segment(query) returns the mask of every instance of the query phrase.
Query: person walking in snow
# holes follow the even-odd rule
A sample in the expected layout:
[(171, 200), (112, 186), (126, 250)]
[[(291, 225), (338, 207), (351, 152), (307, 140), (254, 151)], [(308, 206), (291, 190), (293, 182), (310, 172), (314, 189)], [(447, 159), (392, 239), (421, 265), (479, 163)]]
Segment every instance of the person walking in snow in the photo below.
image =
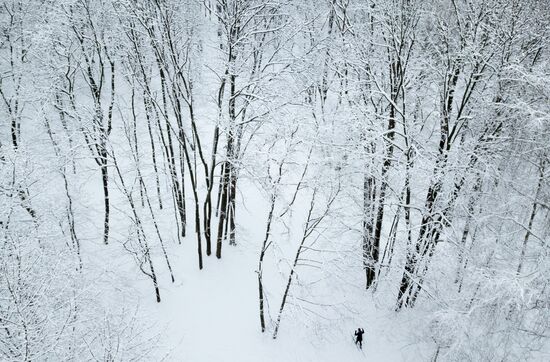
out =
[(355, 332), (355, 341), (356, 345), (359, 345), (359, 348), (362, 349), (362, 344), (364, 331), (362, 328), (358, 328)]

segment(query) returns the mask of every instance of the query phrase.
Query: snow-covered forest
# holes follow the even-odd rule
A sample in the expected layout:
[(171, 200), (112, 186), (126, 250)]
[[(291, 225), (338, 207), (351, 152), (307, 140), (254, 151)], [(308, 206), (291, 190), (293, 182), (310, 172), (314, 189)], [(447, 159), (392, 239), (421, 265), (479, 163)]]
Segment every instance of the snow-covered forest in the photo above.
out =
[[(550, 352), (550, 5), (548, 0), (2, 0), (0, 6), (0, 361), (549, 361)], [(354, 331), (360, 326), (365, 332), (362, 351), (354, 344)]]

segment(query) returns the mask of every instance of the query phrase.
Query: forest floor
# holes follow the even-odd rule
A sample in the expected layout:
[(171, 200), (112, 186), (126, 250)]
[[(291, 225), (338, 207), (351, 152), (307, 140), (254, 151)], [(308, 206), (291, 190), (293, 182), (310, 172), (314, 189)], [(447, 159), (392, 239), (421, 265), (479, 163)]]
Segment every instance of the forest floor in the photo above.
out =
[[(190, 229), (180, 245), (174, 240), (175, 224), (169, 207), (156, 215), (165, 241), (176, 281), (172, 283), (157, 241), (151, 241), (162, 301), (156, 304), (150, 278), (141, 273), (135, 261), (122, 245), (129, 240), (128, 212), (120, 209), (113, 216), (110, 243), (107, 247), (99, 242), (101, 228), (93, 217), (85, 221), (90, 226), (88, 238), (83, 238), (83, 253), (88, 277), (108, 308), (131, 308), (136, 305), (135, 316), (141, 327), (145, 326), (144, 336), (157, 336), (150, 341), (154, 353), (145, 360), (204, 362), (308, 362), (371, 361), (389, 362), (430, 360), (434, 347), (413, 343), (410, 320), (415, 316), (406, 312), (396, 314), (391, 306), (364, 290), (361, 265), (345, 285), (326, 290), (324, 300), (312, 300), (312, 304), (346, 300), (335, 317), (332, 311), (317, 307), (322, 312), (304, 317), (308, 302), (288, 303), (283, 314), (277, 340), (271, 337), (288, 275), (286, 270), (277, 266), (273, 254), (264, 269), (264, 285), (266, 292), (266, 333), (260, 333), (257, 268), (259, 252), (265, 229), (265, 202), (257, 189), (251, 184), (243, 185), (250, 197), (247, 205), (240, 205), (237, 244), (233, 247), (224, 242), (222, 259), (204, 255), (204, 269), (199, 271), (197, 257), (196, 234)], [(98, 185), (86, 189), (81, 208), (94, 209), (100, 215), (101, 207), (100, 189)], [(355, 346), (353, 333), (359, 326), (365, 330), (362, 351)], [(297, 245), (291, 239), (279, 255), (290, 260)], [(301, 215), (293, 214), (290, 227), (301, 228)], [(115, 190), (112, 197), (113, 204), (121, 206), (123, 196)], [(91, 183), (97, 183), (96, 178), (90, 178)], [(294, 280), (292, 287), (298, 289)]]
[(271, 333), (260, 333), (258, 312), (257, 279), (255, 271), (255, 255), (237, 246), (228, 251), (221, 262), (213, 257), (207, 258), (206, 269), (200, 272), (196, 266), (195, 255), (186, 262), (184, 256), (176, 262), (175, 274), (182, 276), (174, 285), (166, 285), (162, 290), (163, 300), (159, 305), (153, 302), (150, 287), (143, 291), (146, 310), (157, 318), (156, 325), (170, 351), (165, 360), (198, 362), (221, 361), (278, 361), (389, 361), (419, 361), (401, 344), (398, 338), (390, 339), (394, 323), (386, 318), (383, 313), (376, 317), (376, 311), (359, 315), (355, 324), (363, 327), (366, 331), (363, 351), (358, 349), (353, 342), (354, 325), (344, 322), (340, 325), (334, 325), (334, 330), (327, 337), (314, 330), (315, 326), (300, 324), (289, 315), (284, 314), (278, 339), (273, 340)]
[[(388, 362), (425, 360), (427, 356), (422, 356), (418, 346), (412, 346), (406, 337), (407, 327), (403, 321), (404, 315), (397, 316), (391, 309), (377, 308), (369, 293), (359, 289), (353, 297), (357, 302), (352, 312), (338, 320), (322, 323), (323, 315), (305, 320), (300, 317), (299, 307), (284, 309), (278, 339), (272, 339), (273, 324), (280, 304), (281, 294), (273, 284), (283, 284), (286, 276), (275, 273), (265, 276), (267, 293), (267, 331), (262, 334), (260, 330), (258, 298), (257, 263), (259, 244), (253, 231), (241, 237), (236, 246), (224, 245), (224, 256), (220, 261), (213, 255), (204, 258), (204, 270), (198, 270), (195, 234), (191, 234), (183, 240), (182, 245), (172, 247), (171, 254), (176, 282), (172, 284), (166, 271), (160, 272), (162, 303), (155, 303), (150, 281), (140, 276), (140, 281), (134, 284), (142, 313), (152, 323), (151, 328), (159, 334), (160, 346), (166, 361), (210, 362), (215, 361), (239, 362), (350, 361), (375, 361)], [(358, 326), (365, 329), (363, 350), (359, 350), (353, 342), (353, 332)], [(254, 220), (254, 211), (240, 218), (258, 226), (257, 231), (261, 232), (261, 220)]]

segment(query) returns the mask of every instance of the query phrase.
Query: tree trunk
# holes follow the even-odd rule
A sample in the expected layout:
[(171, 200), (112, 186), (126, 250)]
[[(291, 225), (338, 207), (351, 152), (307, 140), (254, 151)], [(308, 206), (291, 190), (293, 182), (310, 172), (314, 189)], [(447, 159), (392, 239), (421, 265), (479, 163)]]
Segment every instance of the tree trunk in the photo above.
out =
[(275, 195), (271, 195), (270, 209), (267, 220), (265, 236), (263, 241), (259, 259), (258, 268), (257, 275), (258, 273), (258, 280), (259, 302), (259, 312), (261, 329), (262, 333), (265, 331), (264, 300), (263, 283), (263, 260), (267, 249), (269, 245), (268, 242), (270, 236), (271, 226), (273, 218), (275, 203), (276, 199)]
[(527, 245), (530, 237), (534, 219), (536, 215), (539, 197), (543, 182), (544, 176), (544, 162), (541, 162), (541, 164), (539, 167), (539, 177), (532, 207), (525, 236), (523, 241), (520, 258), (516, 274), (519, 276), (522, 270), (527, 249)]
[(103, 185), (104, 201), (104, 231), (103, 236), (104, 244), (108, 244), (109, 230), (110, 205), (109, 198), (108, 177), (107, 160), (107, 156), (106, 151), (102, 156), (102, 160), (103, 164), (101, 166), (102, 181)]

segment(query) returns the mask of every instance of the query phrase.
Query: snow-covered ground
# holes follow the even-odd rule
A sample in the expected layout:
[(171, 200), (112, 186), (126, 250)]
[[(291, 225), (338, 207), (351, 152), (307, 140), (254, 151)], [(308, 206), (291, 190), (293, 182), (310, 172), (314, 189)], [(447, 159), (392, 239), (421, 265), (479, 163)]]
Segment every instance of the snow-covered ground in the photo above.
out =
[[(169, 285), (165, 276), (162, 290), (163, 300), (160, 304), (155, 303), (148, 283), (140, 292), (145, 312), (155, 319), (155, 326), (163, 336), (161, 340), (172, 349), (165, 360), (172, 361), (362, 361), (418, 361), (423, 360), (410, 352), (399, 338), (396, 329), (397, 325), (386, 312), (374, 310), (365, 292), (364, 298), (365, 310), (356, 316), (355, 324), (366, 329), (365, 342), (362, 351), (355, 347), (352, 337), (355, 325), (349, 322), (334, 325), (334, 331), (327, 336), (317, 332), (314, 325), (301, 324), (288, 313), (284, 315), (279, 336), (274, 341), (269, 333), (261, 334), (259, 326), (256, 266), (256, 254), (238, 245), (228, 250), (221, 261), (212, 256), (206, 259), (205, 270), (198, 271), (193, 247), (182, 247), (174, 270), (178, 279), (174, 285)], [(277, 307), (278, 299), (271, 308)]]
[[(278, 338), (274, 340), (272, 334), (287, 274), (277, 268), (276, 262), (268, 263), (264, 273), (267, 302), (267, 331), (261, 334), (259, 320), (257, 266), (265, 215), (261, 196), (258, 191), (241, 211), (237, 246), (224, 245), (222, 260), (212, 255), (204, 258), (204, 270), (198, 270), (195, 233), (189, 233), (180, 246), (174, 240), (166, 239), (176, 281), (171, 283), (168, 271), (163, 262), (158, 245), (154, 247), (154, 252), (162, 300), (160, 304), (155, 301), (151, 280), (140, 272), (134, 261), (122, 246), (127, 225), (122, 216), (124, 212), (116, 213), (120, 219), (114, 221), (111, 245), (91, 244), (85, 239), (85, 268), (90, 270), (89, 276), (102, 286), (103, 291), (112, 294), (104, 298), (107, 308), (115, 309), (123, 304), (139, 306), (135, 317), (147, 338), (154, 337), (154, 359), (169, 361), (189, 361), (194, 362), (231, 361), (284, 361), (422, 361), (426, 359), (418, 345), (412, 345), (407, 335), (406, 313), (398, 314), (376, 302), (362, 287), (361, 270), (357, 270), (357, 281), (328, 291), (323, 302), (345, 300), (346, 304), (339, 309), (340, 317), (334, 316), (331, 305), (327, 306), (327, 321), (322, 312), (314, 318), (305, 318), (300, 306), (287, 305), (283, 314)], [(167, 212), (160, 223), (163, 234), (174, 235), (173, 220)], [(363, 350), (358, 349), (353, 342), (353, 332), (358, 326), (365, 329)], [(88, 197), (89, 203), (100, 210), (101, 197)], [(291, 241), (286, 247), (291, 252), (297, 247)], [(300, 227), (300, 215), (295, 214), (295, 226)], [(257, 191), (248, 183), (249, 196)], [(292, 285), (298, 291), (302, 286)], [(123, 197), (115, 193), (114, 198)]]
[[(198, 0), (34, 1), (4, 0), (0, 16), (0, 361), (236, 361), (550, 361), (549, 270), (550, 141), (547, 18), (541, 1), (332, 1)], [(230, 218), (212, 216), (212, 241), (236, 222), (236, 246), (224, 239), (222, 259), (206, 254), (206, 235), (199, 235), (205, 265), (200, 271), (195, 230), (212, 210)], [(264, 284), (266, 331), (260, 329), (258, 276)], [(354, 345), (354, 330), (365, 329), (363, 350)], [(186, 237), (177, 237), (186, 222)], [(161, 302), (154, 294), (157, 280)]]

